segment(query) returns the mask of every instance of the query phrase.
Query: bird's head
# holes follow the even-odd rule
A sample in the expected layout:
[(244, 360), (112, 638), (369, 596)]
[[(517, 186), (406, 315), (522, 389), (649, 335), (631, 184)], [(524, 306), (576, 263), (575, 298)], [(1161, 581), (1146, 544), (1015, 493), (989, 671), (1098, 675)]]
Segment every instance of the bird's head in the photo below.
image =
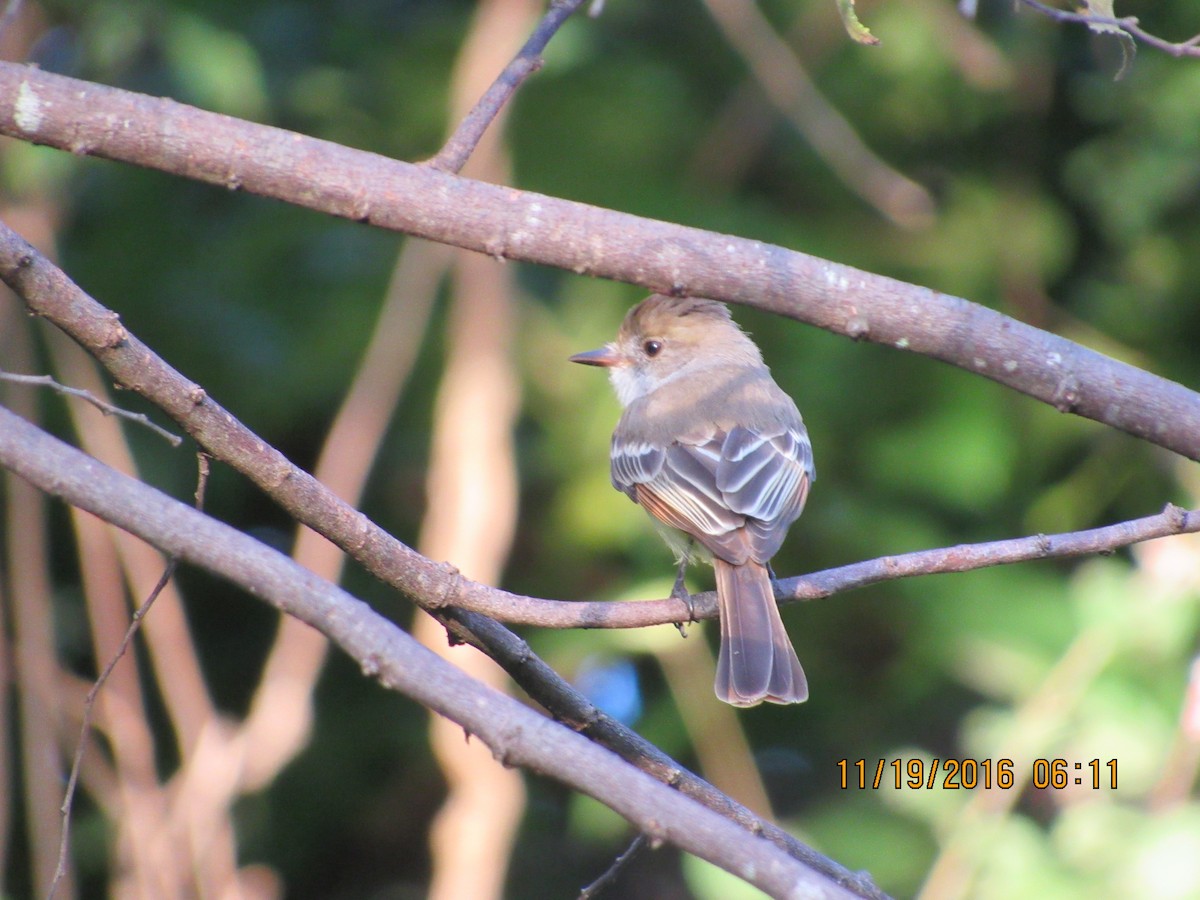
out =
[(625, 406), (679, 377), (702, 376), (705, 369), (721, 366), (755, 366), (763, 363), (757, 347), (732, 319), (725, 304), (708, 299), (655, 294), (633, 307), (626, 316), (615, 340), (598, 349), (574, 355), (569, 361), (607, 368), (620, 402)]

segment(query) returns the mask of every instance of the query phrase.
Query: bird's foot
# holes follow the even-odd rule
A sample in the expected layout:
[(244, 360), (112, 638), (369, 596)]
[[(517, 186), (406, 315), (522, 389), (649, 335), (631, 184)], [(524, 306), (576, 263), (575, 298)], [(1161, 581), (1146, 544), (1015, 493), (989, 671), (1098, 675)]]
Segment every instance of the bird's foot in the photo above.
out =
[(675, 582), (670, 595), (671, 599), (680, 600), (687, 608), (687, 621), (674, 623), (683, 637), (687, 638), (687, 626), (696, 621), (694, 604), (691, 596), (687, 589), (684, 578), (686, 566), (686, 561), (679, 569)]

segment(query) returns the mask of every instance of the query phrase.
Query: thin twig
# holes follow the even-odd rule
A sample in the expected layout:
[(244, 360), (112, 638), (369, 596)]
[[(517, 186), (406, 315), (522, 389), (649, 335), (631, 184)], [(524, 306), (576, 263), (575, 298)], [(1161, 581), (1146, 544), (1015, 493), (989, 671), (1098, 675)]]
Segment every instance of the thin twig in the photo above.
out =
[[(134, 613), (120, 644), (85, 696), (80, 733), (61, 807), (61, 832), (57, 865), (46, 899), (52, 900), (66, 872), (70, 838), (70, 822), (77, 786), (97, 698), (116, 666), (125, 655), (143, 620), (158, 597), (170, 581), (178, 565), (178, 557), (171, 556), (168, 560), (163, 572), (155, 586)], [(200, 451), (197, 455), (198, 465), (198, 477), (194, 500), (194, 508), (202, 511), (205, 492), (210, 471), (210, 455)]]
[(1186, 510), (1169, 502), (1159, 514), (1091, 529), (1048, 535), (1044, 534), (973, 544), (966, 544), (878, 558), (802, 576), (779, 580), (777, 587), (780, 595), (789, 599), (815, 599), (880, 582), (921, 575), (965, 572), (987, 567), (1037, 560), (1110, 553), (1132, 544), (1169, 536), (1200, 531), (1200, 510)]
[(540, 55), (549, 41), (565, 22), (587, 0), (554, 0), (534, 31), (521, 49), (495, 80), (438, 153), (424, 164), (438, 170), (455, 173), (460, 171), (490, 125), (502, 108), (529, 75), (541, 68), (543, 61)]
[[(1169, 502), (1159, 514), (1074, 532), (1036, 535), (930, 549), (871, 559), (774, 581), (776, 597), (782, 601), (804, 601), (821, 599), (874, 584), (911, 577), (968, 572), (989, 567), (1034, 561), (1109, 554), (1134, 544), (1177, 535), (1200, 532), (1200, 509), (1186, 510)], [(606, 628), (626, 628), (680, 622), (688, 615), (674, 599), (567, 603), (563, 614), (583, 627)], [(467, 584), (456, 601), (459, 606), (471, 608), (511, 623), (544, 625), (552, 619), (559, 628), (558, 610), (542, 607), (535, 623), (532, 616), (516, 620), (487, 605), (473, 605), (474, 587)], [(691, 593), (692, 615), (697, 620), (717, 618), (717, 609), (715, 592)]]
[(1058, 9), (1044, 4), (1036, 0), (1020, 0), (1023, 4), (1058, 22), (1077, 23), (1092, 26), (1099, 25), (1116, 27), (1131, 37), (1175, 57), (1200, 57), (1200, 33), (1183, 42), (1171, 42), (1146, 32), (1141, 28), (1137, 17), (1107, 17)]
[(85, 400), (106, 415), (114, 415), (140, 424), (160, 435), (174, 447), (179, 447), (182, 443), (182, 438), (156, 424), (143, 414), (130, 412), (98, 398), (89, 391), (64, 385), (56, 381), (49, 375), (30, 375), (0, 371), (0, 380), (18, 384), (49, 387), (61, 394)]
[(645, 835), (639, 833), (624, 852), (618, 856), (604, 873), (580, 891), (579, 900), (591, 900), (599, 895), (641, 851), (647, 847), (648, 843)]

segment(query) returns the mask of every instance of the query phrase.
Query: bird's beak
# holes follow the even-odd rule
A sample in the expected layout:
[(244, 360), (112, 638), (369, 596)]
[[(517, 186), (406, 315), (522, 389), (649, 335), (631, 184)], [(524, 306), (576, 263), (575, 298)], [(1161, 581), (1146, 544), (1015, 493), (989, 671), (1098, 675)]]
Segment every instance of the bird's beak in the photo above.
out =
[(610, 345), (595, 350), (579, 353), (569, 357), (569, 361), (581, 364), (604, 367), (611, 367), (619, 365), (621, 361), (620, 357)]

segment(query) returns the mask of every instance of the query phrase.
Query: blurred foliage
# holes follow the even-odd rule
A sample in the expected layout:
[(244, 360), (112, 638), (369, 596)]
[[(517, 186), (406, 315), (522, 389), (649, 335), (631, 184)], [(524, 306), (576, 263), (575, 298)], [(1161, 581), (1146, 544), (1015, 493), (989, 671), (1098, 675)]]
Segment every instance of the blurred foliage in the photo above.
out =
[[(881, 47), (852, 44), (830, 0), (761, 0), (828, 96), (879, 154), (936, 194), (938, 218), (927, 230), (902, 231), (864, 205), (752, 90), (745, 138), (717, 131), (747, 75), (699, 3), (610, 0), (598, 21), (577, 16), (550, 45), (545, 66), (519, 93), (509, 131), (519, 187), (780, 244), (966, 297), (1189, 385), (1200, 385), (1200, 65), (1142, 48), (1127, 78), (1116, 83), (1102, 39), (993, 0), (980, 3), (979, 23), (948, 29), (950, 0), (858, 5)], [(1171, 581), (1140, 551), (1094, 562), (1049, 562), (885, 584), (785, 612), (813, 689), (806, 706), (740, 713), (786, 826), (852, 869), (869, 869), (887, 891), (911, 896), (950, 842), (979, 871), (974, 897), (1200, 896), (1200, 809), (1187, 790), (1169, 807), (1150, 803), (1168, 764), (1196, 636), (1196, 543), (1183, 540), (1192, 575)], [(124, 166), (6, 142), (0, 176), (9, 199), (50, 195), (63, 212), (59, 249), (65, 269), (157, 351), (300, 465), (310, 466), (369, 335), (400, 238), (291, 207)], [(785, 575), (912, 549), (1099, 525), (1196, 501), (1193, 471), (1164, 453), (932, 361), (738, 310), (810, 426), (820, 478), (774, 569)], [(444, 131), (448, 77), (474, 5), (446, 0), (45, 0), (49, 26), (32, 55), (46, 69), (155, 94), (413, 161), (434, 152)], [(554, 599), (663, 596), (672, 565), (643, 514), (608, 486), (606, 446), (617, 405), (599, 374), (567, 365), (565, 356), (608, 340), (639, 289), (523, 267), (518, 359), (526, 384), (519, 444), (523, 510), (504, 587)], [(322, 684), (315, 741), (270, 790), (243, 803), (239, 825), (244, 858), (277, 868), (295, 897), (420, 896), (427, 868), (426, 828), (440, 797), (418, 707), (365, 683), (356, 669), (335, 656)], [(1005, 818), (970, 818), (976, 791), (841, 789), (837, 759), (996, 758), (1015, 745), (1022, 774), (1036, 756), (1120, 761), (1120, 790), (1014, 788)], [(598, 875), (628, 839), (627, 827), (596, 805), (536, 779), (510, 880), (512, 897), (565, 896)], [(408, 543), (420, 524), (432, 394), (440, 373), (443, 322), (438, 315), (375, 472), (364, 511)], [(695, 759), (652, 653), (676, 634), (666, 627), (646, 634), (526, 633), (536, 650), (567, 675), (625, 657), (637, 664), (641, 732), (690, 765)], [(219, 582), (184, 572), (191, 613), (219, 698), (236, 712), (271, 630), (272, 618)], [(721, 873), (666, 850), (645, 855), (622, 881), (619, 896), (735, 897)], [(288, 520), (240, 479), (218, 471), (208, 501), (213, 513), (286, 546)], [(192, 460), (136, 438), (148, 478), (183, 498), (191, 492)], [(1192, 0), (1166, 0), (1137, 10), (1146, 29), (1175, 39), (1200, 30)], [(105, 852), (97, 811), (82, 807), (76, 842), (86, 885), (102, 883)], [(354, 572), (348, 585), (388, 614), (407, 618), (408, 605)], [(714, 141), (739, 151), (714, 159)]]

